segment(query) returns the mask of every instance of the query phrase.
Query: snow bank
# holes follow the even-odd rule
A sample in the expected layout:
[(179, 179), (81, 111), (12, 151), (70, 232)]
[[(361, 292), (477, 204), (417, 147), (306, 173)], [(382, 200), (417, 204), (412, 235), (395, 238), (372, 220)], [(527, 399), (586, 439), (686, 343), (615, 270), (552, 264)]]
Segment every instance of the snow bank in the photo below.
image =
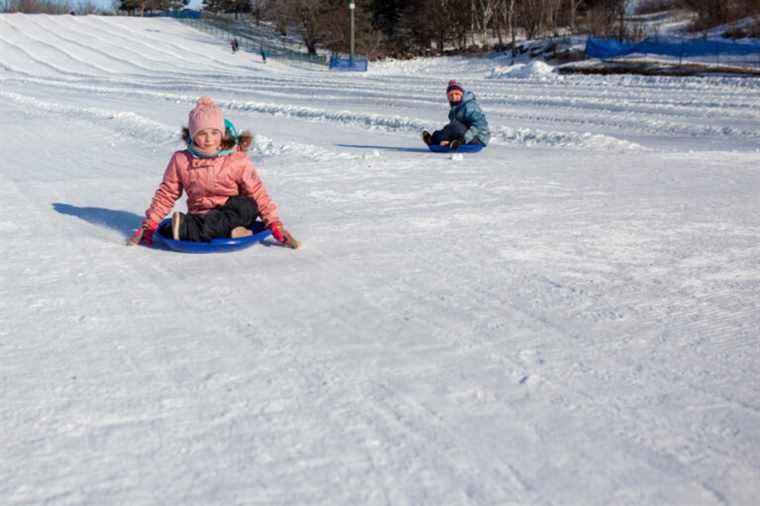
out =
[(0, 97), (31, 114), (45, 115), (54, 114), (66, 117), (74, 117), (95, 123), (106, 124), (121, 135), (152, 144), (162, 144), (179, 140), (180, 136), (176, 129), (150, 119), (131, 111), (122, 111), (107, 109), (100, 107), (83, 107), (77, 104), (67, 104), (47, 101), (13, 92), (0, 91)]
[(398, 60), (390, 58), (380, 62), (372, 62), (369, 67), (367, 75), (427, 75), (448, 80), (452, 78), (464, 79), (464, 76), (476, 76), (481, 75), (489, 69), (494, 63), (492, 58), (455, 56), (447, 57), (422, 57), (406, 60)]
[(312, 160), (319, 161), (338, 160), (336, 159), (346, 160), (362, 158), (363, 157), (344, 152), (337, 152), (311, 145), (291, 142), (281, 143), (276, 143), (273, 139), (257, 133), (254, 138), (251, 154), (257, 157), (272, 157), (284, 155), (294, 155), (304, 157)]
[(549, 131), (531, 128), (521, 128), (501, 127), (493, 133), (495, 142), (508, 142), (522, 144), (528, 146), (540, 146), (570, 149), (623, 151), (643, 150), (647, 149), (636, 143), (601, 134)]
[(542, 80), (540, 81), (563, 79), (555, 71), (554, 67), (542, 61), (533, 61), (527, 64), (519, 63), (506, 67), (494, 67), (490, 73), (489, 78), (502, 78), (523, 79)]

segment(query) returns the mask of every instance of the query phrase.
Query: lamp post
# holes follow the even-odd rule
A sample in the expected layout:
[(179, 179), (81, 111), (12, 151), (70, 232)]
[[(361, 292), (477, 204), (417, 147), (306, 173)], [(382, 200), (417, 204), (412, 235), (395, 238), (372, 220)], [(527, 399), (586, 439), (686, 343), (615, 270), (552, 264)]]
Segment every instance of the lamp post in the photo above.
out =
[(350, 62), (353, 63), (355, 47), (354, 28), (354, 17), (355, 5), (354, 0), (349, 0), (349, 4), (348, 4), (350, 16), (349, 25), (349, 50)]

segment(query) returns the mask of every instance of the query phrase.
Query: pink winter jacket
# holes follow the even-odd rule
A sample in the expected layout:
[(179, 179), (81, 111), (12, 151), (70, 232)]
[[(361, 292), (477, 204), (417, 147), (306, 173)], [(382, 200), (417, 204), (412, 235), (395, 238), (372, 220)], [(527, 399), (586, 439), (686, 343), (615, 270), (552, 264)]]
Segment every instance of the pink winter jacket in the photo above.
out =
[(279, 221), (276, 204), (272, 201), (247, 154), (239, 149), (232, 154), (206, 159), (194, 157), (186, 150), (175, 152), (169, 162), (161, 182), (146, 213), (146, 218), (158, 224), (172, 209), (176, 201), (181, 196), (183, 189), (187, 194), (188, 212), (202, 214), (221, 206), (232, 196), (249, 196), (256, 202), (264, 224), (268, 226), (273, 222)]

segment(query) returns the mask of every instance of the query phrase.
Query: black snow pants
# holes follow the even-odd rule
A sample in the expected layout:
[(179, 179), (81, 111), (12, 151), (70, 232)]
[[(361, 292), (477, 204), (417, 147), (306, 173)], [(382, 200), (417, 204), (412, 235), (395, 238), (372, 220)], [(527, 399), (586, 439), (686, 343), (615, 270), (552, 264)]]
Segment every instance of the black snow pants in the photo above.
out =
[[(180, 228), (180, 240), (200, 242), (208, 242), (215, 238), (228, 238), (232, 230), (239, 226), (250, 228), (254, 234), (265, 229), (263, 222), (256, 220), (261, 215), (253, 198), (241, 196), (234, 196), (229, 198), (225, 204), (204, 214), (184, 213)], [(167, 231), (161, 230), (168, 238), (172, 236), (170, 224)]]
[[(433, 131), (431, 143), (434, 145), (439, 145), (443, 141), (448, 141), (449, 143), (456, 139), (458, 139), (463, 142), (464, 136), (468, 128), (465, 124), (457, 120), (453, 120), (442, 128), (444, 129)], [(480, 143), (480, 140), (475, 139), (470, 143)]]

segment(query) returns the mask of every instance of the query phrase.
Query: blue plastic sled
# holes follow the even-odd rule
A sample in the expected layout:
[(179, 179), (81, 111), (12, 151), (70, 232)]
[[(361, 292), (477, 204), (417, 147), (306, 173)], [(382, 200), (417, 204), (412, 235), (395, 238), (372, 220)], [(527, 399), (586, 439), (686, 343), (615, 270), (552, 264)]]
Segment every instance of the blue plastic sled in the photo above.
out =
[(259, 243), (272, 235), (271, 230), (265, 230), (247, 237), (237, 238), (222, 238), (214, 239), (209, 242), (199, 242), (175, 240), (166, 237), (159, 231), (172, 220), (166, 219), (161, 222), (154, 236), (155, 241), (161, 245), (175, 251), (187, 253), (220, 253), (233, 251), (243, 249)]
[(427, 145), (430, 151), (438, 153), (473, 153), (478, 152), (485, 147), (483, 144), (476, 143), (478, 144), (464, 144), (460, 145), (457, 149), (452, 151), (448, 146), (432, 145)]

